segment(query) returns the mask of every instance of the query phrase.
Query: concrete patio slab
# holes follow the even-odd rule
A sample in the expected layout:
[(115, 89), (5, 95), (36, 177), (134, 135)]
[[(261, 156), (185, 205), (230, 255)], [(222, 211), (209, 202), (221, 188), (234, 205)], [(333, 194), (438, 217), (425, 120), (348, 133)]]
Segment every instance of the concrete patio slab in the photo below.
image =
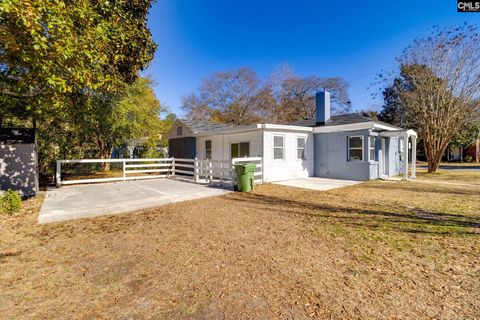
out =
[(343, 187), (350, 186), (362, 183), (361, 181), (345, 180), (325, 178), (315, 177), (309, 177), (311, 178), (300, 179), (296, 179), (284, 181), (276, 182), (274, 183), (277, 184), (287, 186), (307, 189), (324, 191)]
[(65, 186), (48, 190), (38, 218), (38, 223), (46, 223), (112, 214), (122, 213), (183, 201), (196, 199), (224, 194), (231, 191), (225, 189), (168, 179), (153, 179), (133, 181)]

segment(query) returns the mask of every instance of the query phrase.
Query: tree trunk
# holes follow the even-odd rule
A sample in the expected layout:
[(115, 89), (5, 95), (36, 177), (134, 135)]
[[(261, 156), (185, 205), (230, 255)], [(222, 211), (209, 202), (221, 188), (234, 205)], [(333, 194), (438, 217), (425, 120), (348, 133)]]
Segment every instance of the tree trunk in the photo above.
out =
[(480, 131), (479, 131), (477, 140), (476, 141), (476, 147), (475, 162), (478, 163), (480, 159), (479, 160), (480, 156)]
[[(111, 157), (111, 148), (110, 148), (108, 143), (104, 141), (97, 141), (97, 145), (99, 149), (99, 153), (100, 159), (110, 159)], [(104, 171), (105, 172), (110, 170), (110, 162), (102, 162), (102, 171)]]
[(428, 167), (428, 173), (435, 173), (438, 168), (442, 158), (445, 151), (449, 144), (445, 142), (441, 143), (437, 141), (433, 142), (434, 143), (429, 143), (429, 141), (433, 141), (432, 137), (426, 137), (424, 144), (425, 155), (427, 159)]

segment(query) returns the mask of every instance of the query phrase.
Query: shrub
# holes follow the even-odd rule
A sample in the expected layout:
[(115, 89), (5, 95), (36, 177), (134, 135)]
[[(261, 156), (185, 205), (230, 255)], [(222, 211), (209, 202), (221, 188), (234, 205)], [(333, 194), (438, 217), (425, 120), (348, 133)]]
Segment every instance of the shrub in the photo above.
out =
[(22, 200), (18, 192), (11, 190), (6, 190), (0, 197), (0, 212), (6, 213), (8, 214), (12, 214), (19, 211), (21, 207), (22, 203)]
[(473, 157), (470, 155), (466, 155), (464, 161), (469, 163), (473, 161)]

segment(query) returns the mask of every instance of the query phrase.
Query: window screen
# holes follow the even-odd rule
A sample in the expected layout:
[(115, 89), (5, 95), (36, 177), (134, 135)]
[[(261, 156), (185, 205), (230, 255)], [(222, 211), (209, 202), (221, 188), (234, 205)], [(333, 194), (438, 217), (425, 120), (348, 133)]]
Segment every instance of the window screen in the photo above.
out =
[(354, 136), (348, 138), (348, 161), (363, 161), (363, 136)]
[(307, 139), (303, 137), (299, 137), (298, 139), (297, 137), (297, 158), (300, 159), (306, 159), (305, 150), (306, 140)]
[(376, 159), (376, 145), (377, 137), (370, 137), (369, 155), (370, 156), (369, 160), (371, 161), (375, 161)]
[(212, 144), (211, 140), (206, 140), (205, 142), (206, 158), (207, 159), (212, 159)]
[(274, 136), (274, 159), (283, 159), (284, 157), (284, 137), (282, 136)]

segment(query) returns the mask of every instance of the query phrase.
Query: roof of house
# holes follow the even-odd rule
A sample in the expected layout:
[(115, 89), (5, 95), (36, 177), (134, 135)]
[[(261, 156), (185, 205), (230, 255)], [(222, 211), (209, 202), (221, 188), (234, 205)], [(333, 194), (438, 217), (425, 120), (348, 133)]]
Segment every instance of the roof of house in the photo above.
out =
[(0, 128), (0, 143), (5, 144), (31, 144), (35, 142), (35, 133), (34, 129), (24, 128)]
[[(387, 125), (391, 127), (396, 127), (390, 124), (385, 123), (374, 119), (368, 116), (358, 113), (351, 113), (345, 114), (335, 115), (331, 116), (327, 122), (323, 124), (317, 124), (315, 119), (301, 120), (290, 123), (291, 125), (302, 126), (314, 127), (319, 126), (334, 126), (354, 124), (362, 123), (375, 122), (375, 123)], [(398, 129), (402, 128), (397, 127)]]
[(182, 123), (189, 127), (194, 133), (203, 133), (208, 132), (221, 131), (233, 129), (240, 129), (244, 128), (246, 129), (251, 128), (251, 125), (239, 125), (220, 123), (215, 123), (207, 121), (199, 120), (179, 119)]
[(228, 133), (254, 130), (261, 128), (295, 130), (301, 127), (305, 130), (309, 129), (320, 130), (319, 132), (329, 132), (330, 130), (347, 130), (351, 127), (350, 125), (363, 128), (370, 125), (373, 127), (376, 126), (383, 130), (401, 130), (401, 128), (379, 121), (360, 113), (352, 113), (348, 114), (334, 115), (324, 124), (317, 124), (315, 119), (295, 121), (284, 125), (266, 124), (240, 125), (217, 123), (213, 123), (208, 121), (184, 119), (177, 119), (191, 129), (194, 135), (204, 135), (230, 132)]

